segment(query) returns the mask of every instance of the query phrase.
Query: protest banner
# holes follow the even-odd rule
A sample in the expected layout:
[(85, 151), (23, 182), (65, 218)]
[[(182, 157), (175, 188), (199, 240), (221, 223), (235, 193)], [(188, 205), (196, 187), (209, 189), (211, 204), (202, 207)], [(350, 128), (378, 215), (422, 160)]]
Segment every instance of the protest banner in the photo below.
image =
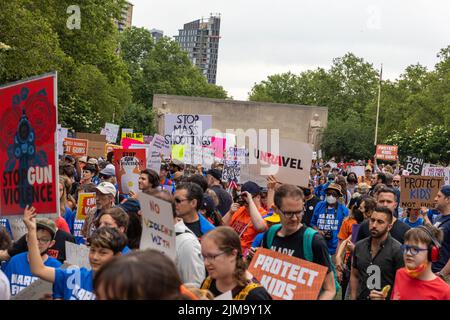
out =
[(2, 187), (0, 198), (0, 215), (5, 217), (16, 216), (22, 216), (24, 208), (28, 205), (35, 207), (38, 214), (54, 217), (59, 216), (59, 193), (57, 171), (57, 77), (56, 73), (52, 73), (23, 80), (9, 84), (0, 87), (0, 127), (2, 131), (2, 137), (0, 141), (0, 183)]
[(416, 208), (418, 209), (422, 207), (434, 208), (435, 204), (434, 200), (441, 187), (444, 185), (444, 177), (430, 177), (424, 176), (411, 175), (407, 176), (401, 176), (400, 195), (400, 206), (404, 208)]
[(176, 256), (175, 239), (175, 230), (172, 212), (172, 207), (170, 203), (147, 194), (139, 193), (138, 197), (142, 214), (142, 224), (143, 228), (140, 245), (140, 250), (151, 249), (155, 249), (165, 254), (174, 261)]
[(350, 166), (349, 168), (349, 172), (352, 172), (356, 174), (358, 176), (356, 177), (364, 176), (365, 172), (365, 167), (363, 166)]
[[(304, 186), (308, 186), (312, 156), (312, 148), (310, 144), (284, 139), (280, 139), (279, 149), (277, 154), (268, 151), (270, 148), (255, 148), (252, 156), (258, 161), (256, 165), (250, 164), (253, 172), (259, 171), (259, 175), (266, 176), (273, 175), (282, 183)], [(259, 167), (259, 170), (255, 171), (255, 167)]]
[(85, 245), (81, 244), (80, 245), (66, 241), (65, 243), (66, 257), (66, 262), (71, 265), (73, 266), (77, 266), (80, 268), (92, 269), (91, 268), (89, 261), (89, 249), (90, 248)]
[(440, 177), (444, 177), (444, 185), (450, 185), (450, 167), (434, 166), (429, 165), (431, 164), (424, 164), (422, 171), (422, 176)]
[(109, 144), (105, 144), (105, 154), (104, 156), (106, 157), (108, 153), (114, 151), (116, 149), (123, 149), (123, 147), (119, 145)]
[(87, 216), (91, 213), (95, 213), (97, 209), (96, 202), (96, 194), (94, 193), (79, 193), (78, 195), (77, 208), (77, 213), (76, 220), (85, 220)]
[(225, 160), (224, 162), (224, 166), (222, 174), (222, 180), (230, 182), (233, 181), (237, 183), (240, 183), (241, 179), (240, 180), (241, 170), (240, 163), (239, 161), (231, 160)]
[(105, 135), (98, 134), (88, 133), (77, 132), (75, 136), (78, 139), (85, 139), (89, 141), (88, 148), (88, 156), (97, 158), (105, 156), (104, 155), (105, 147), (107, 143)]
[(47, 294), (52, 294), (53, 290), (53, 283), (35, 277), (33, 282), (29, 285), (20, 291), (15, 295), (11, 297), (11, 300), (39, 300)]
[(77, 157), (87, 156), (88, 152), (88, 140), (83, 139), (65, 138), (64, 141), (64, 153), (72, 156)]
[(59, 123), (57, 126), (57, 141), (58, 145), (57, 148), (58, 152), (58, 156), (62, 156), (64, 153), (64, 139), (67, 138), (68, 138), (68, 129), (66, 128), (61, 127), (61, 126)]
[(101, 130), (101, 135), (105, 135), (106, 137), (106, 141), (109, 143), (116, 143), (118, 134), (120, 127), (121, 126), (111, 123), (105, 123), (105, 127)]
[(249, 266), (248, 270), (264, 287), (274, 300), (317, 300), (328, 269), (324, 266), (283, 254), (278, 252), (263, 248), (259, 248), (256, 252)]
[(203, 135), (206, 131), (212, 128), (212, 115), (182, 114), (166, 114), (164, 120), (165, 127), (164, 136), (165, 140), (168, 145), (187, 145), (185, 144), (204, 146), (210, 146), (212, 142), (212, 137)]
[(421, 158), (416, 156), (407, 156), (406, 160), (405, 161), (405, 168), (409, 173), (411, 175), (419, 175), (422, 173), (422, 169), (424, 164), (424, 159)]
[(131, 190), (136, 193), (139, 191), (139, 187), (138, 183), (139, 181), (140, 171), (145, 169), (146, 165), (146, 158), (144, 149), (115, 149), (114, 152), (114, 165), (116, 170), (118, 183), (119, 187), (119, 191), (123, 194), (129, 194)]
[(377, 145), (376, 148), (376, 159), (380, 160), (389, 161), (397, 161), (398, 159), (398, 146), (382, 145)]

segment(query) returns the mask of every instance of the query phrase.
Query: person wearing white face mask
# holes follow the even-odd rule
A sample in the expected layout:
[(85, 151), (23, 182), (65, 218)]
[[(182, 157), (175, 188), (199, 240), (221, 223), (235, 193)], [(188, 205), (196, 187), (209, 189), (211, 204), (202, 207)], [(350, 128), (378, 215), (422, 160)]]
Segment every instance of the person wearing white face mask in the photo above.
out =
[(333, 259), (338, 245), (338, 237), (337, 237), (343, 221), (349, 215), (348, 209), (342, 204), (337, 201), (339, 197), (342, 197), (342, 190), (340, 185), (332, 183), (325, 189), (326, 197), (325, 201), (319, 202), (314, 210), (313, 216), (311, 220), (311, 226), (318, 231), (324, 238), (326, 240), (329, 252)]

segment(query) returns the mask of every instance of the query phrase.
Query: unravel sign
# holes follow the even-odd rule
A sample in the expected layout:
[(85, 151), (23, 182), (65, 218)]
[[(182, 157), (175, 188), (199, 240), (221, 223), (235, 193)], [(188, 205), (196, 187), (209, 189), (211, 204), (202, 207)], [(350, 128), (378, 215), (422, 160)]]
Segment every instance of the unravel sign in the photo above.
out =
[(249, 266), (248, 270), (266, 289), (271, 296), (276, 300), (316, 300), (326, 276), (327, 270), (325, 266), (320, 265), (304, 260), (282, 254), (278, 252), (263, 248), (259, 248)]
[(2, 139), (0, 139), (0, 183), (1, 187), (0, 216), (12, 216), (23, 215), (24, 208), (28, 205), (34, 206), (38, 214), (53, 216), (59, 216), (59, 191), (57, 185), (57, 137), (56, 133), (57, 123), (57, 93), (56, 89), (57, 79), (56, 72), (45, 75), (28, 79), (0, 87), (0, 127), (2, 131)]

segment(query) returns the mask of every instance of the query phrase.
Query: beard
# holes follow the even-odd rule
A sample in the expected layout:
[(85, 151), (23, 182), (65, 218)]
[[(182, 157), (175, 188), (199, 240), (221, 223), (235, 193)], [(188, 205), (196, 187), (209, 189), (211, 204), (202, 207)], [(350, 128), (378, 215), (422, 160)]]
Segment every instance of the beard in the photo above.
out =
[(381, 238), (388, 233), (388, 230), (387, 229), (383, 231), (379, 231), (375, 229), (371, 229), (370, 231), (372, 238), (377, 238), (375, 239)]

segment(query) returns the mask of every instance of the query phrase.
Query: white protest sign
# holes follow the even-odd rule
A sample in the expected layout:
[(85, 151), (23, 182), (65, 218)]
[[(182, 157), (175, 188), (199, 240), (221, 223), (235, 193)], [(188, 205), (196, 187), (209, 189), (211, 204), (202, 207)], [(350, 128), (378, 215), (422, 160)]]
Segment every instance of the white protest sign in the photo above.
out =
[(140, 250), (150, 249), (154, 249), (163, 253), (174, 260), (176, 256), (175, 241), (175, 230), (173, 218), (172, 207), (170, 203), (144, 193), (139, 193), (138, 197), (140, 204), (142, 215), (142, 225), (143, 227), (140, 246)]
[(365, 172), (365, 167), (363, 166), (350, 166), (350, 168), (349, 172), (351, 172), (355, 173), (358, 177), (363, 176), (364, 176)]
[(16, 241), (20, 239), (23, 235), (27, 234), (28, 231), (27, 228), (23, 222), (22, 218), (17, 216), (15, 217), (10, 217), (8, 218), (10, 225), (11, 231), (13, 236), (13, 240)]
[[(259, 167), (259, 174), (263, 176), (274, 175), (281, 183), (297, 185), (298, 186), (308, 186), (312, 156), (312, 146), (309, 144), (286, 139), (280, 139), (279, 142), (278, 150), (272, 146), (269, 152), (269, 148), (263, 149), (262, 147), (255, 149), (253, 154), (249, 156), (257, 158), (257, 165), (250, 165), (251, 169), (255, 167)], [(253, 161), (251, 157), (250, 161)]]
[(89, 247), (88, 247), (84, 245), (78, 245), (74, 243), (68, 242), (66, 240), (65, 244), (66, 248), (66, 262), (71, 265), (80, 267), (81, 268), (91, 269), (91, 267), (89, 261)]
[(41, 279), (38, 279), (33, 282), (27, 287), (23, 289), (17, 294), (15, 296), (11, 297), (11, 300), (38, 300), (42, 298), (45, 294), (51, 294), (53, 291), (53, 285), (51, 282), (45, 281)]
[(68, 138), (68, 129), (66, 128), (61, 127), (61, 126), (59, 123), (57, 128), (58, 136), (58, 140), (57, 138), (58, 148), (58, 155), (61, 156), (64, 154), (64, 139), (67, 138)]
[(444, 185), (450, 185), (450, 167), (434, 166), (433, 166), (429, 164), (424, 164), (424, 166), (422, 170), (422, 176), (439, 177), (444, 177)]
[(239, 161), (231, 160), (225, 160), (224, 162), (224, 166), (222, 176), (222, 180), (225, 181), (232, 182), (230, 181), (235, 181), (236, 183), (240, 183), (241, 179), (241, 170), (240, 163)]
[(115, 124), (109, 123), (105, 123), (105, 127), (101, 130), (101, 134), (104, 135), (106, 135), (106, 138), (107, 142), (111, 143), (115, 143), (117, 139), (118, 134), (120, 127), (120, 126)]
[(188, 144), (193, 145), (206, 146), (211, 144), (211, 136), (204, 136), (204, 133), (208, 130), (212, 128), (212, 115), (183, 114), (167, 114), (164, 121), (165, 125), (165, 140), (169, 145), (182, 144), (180, 145)]
[(149, 162), (148, 160), (149, 166), (149, 168), (159, 172), (161, 164), (161, 158), (160, 156), (161, 154), (167, 157), (171, 157), (171, 147), (170, 145), (166, 143), (165, 138), (161, 135), (155, 134), (151, 142), (151, 158)]

